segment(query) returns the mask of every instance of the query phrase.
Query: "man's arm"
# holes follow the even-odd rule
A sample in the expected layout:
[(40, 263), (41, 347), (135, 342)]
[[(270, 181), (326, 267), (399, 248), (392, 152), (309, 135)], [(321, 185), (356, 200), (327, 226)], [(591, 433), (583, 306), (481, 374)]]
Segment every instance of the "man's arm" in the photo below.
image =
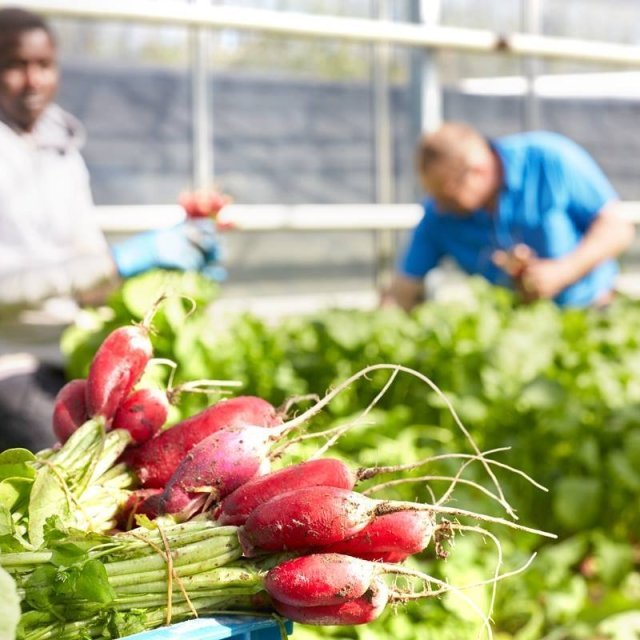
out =
[(382, 293), (380, 300), (380, 306), (396, 306), (408, 311), (425, 299), (425, 289), (424, 278), (437, 264), (443, 256), (443, 251), (437, 240), (438, 236), (438, 219), (431, 203), (427, 202), (424, 206), (425, 214), (411, 234), (406, 248), (396, 266), (396, 272), (390, 284)]
[(14, 263), (11, 269), (0, 269), (0, 308), (34, 306), (51, 297), (75, 295), (79, 292), (89, 292), (95, 287), (116, 281), (117, 276), (115, 266), (109, 252), (99, 253), (90, 254), (80, 254), (58, 262), (38, 262), (34, 260)]
[(581, 278), (602, 262), (608, 259), (617, 257), (630, 246), (633, 241), (635, 233), (634, 225), (622, 214), (620, 202), (612, 202), (603, 208), (585, 234), (584, 238), (573, 253), (569, 255), (569, 267), (572, 272), (573, 282)]
[(415, 306), (424, 300), (425, 294), (424, 280), (420, 278), (414, 278), (400, 274), (396, 274), (393, 279), (390, 285), (382, 294), (381, 299), (380, 306), (384, 307), (397, 306), (408, 312)]
[(544, 298), (552, 298), (565, 288), (579, 280), (604, 261), (618, 256), (629, 247), (633, 240), (635, 232), (633, 224), (623, 216), (619, 202), (611, 202), (604, 207), (586, 231), (584, 237), (574, 251), (560, 258), (554, 259), (532, 259), (523, 270), (521, 277), (522, 287), (531, 299)]

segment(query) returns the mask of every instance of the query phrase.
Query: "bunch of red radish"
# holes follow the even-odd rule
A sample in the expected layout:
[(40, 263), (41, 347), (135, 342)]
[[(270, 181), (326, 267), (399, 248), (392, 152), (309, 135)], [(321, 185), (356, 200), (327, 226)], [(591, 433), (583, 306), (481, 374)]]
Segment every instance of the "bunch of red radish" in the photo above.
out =
[(245, 558), (267, 553), (292, 552), (300, 556), (283, 562), (267, 573), (265, 587), (277, 612), (295, 621), (320, 625), (351, 625), (368, 623), (378, 617), (388, 603), (406, 601), (407, 594), (391, 590), (381, 578), (385, 575), (409, 573), (391, 565), (425, 549), (436, 529), (433, 513), (418, 506), (371, 499), (353, 490), (360, 476), (338, 459), (321, 458), (290, 466), (249, 481), (222, 500), (214, 514), (220, 524), (236, 524)]
[[(193, 483), (201, 487), (215, 484), (227, 460), (223, 454), (217, 459), (205, 455), (208, 450), (219, 450), (217, 440), (223, 440), (227, 448), (245, 457), (241, 447), (248, 448), (244, 470), (230, 469), (226, 471), (235, 477), (228, 482), (240, 483), (255, 475), (261, 466), (265, 472), (264, 462), (249, 458), (250, 451), (262, 443), (263, 450), (275, 436), (266, 429), (281, 424), (282, 420), (272, 405), (260, 398), (247, 396), (224, 400), (160, 433), (166, 421), (170, 404), (168, 394), (157, 388), (135, 388), (154, 354), (148, 324), (143, 324), (117, 328), (106, 337), (92, 360), (87, 378), (69, 381), (57, 394), (53, 414), (53, 431), (62, 444), (89, 419), (101, 420), (106, 430), (123, 429), (129, 432), (132, 442), (124, 457), (136, 475), (142, 488), (158, 490), (172, 485), (165, 501), (169, 507), (186, 494)], [(208, 467), (207, 475), (200, 475), (199, 467)], [(190, 451), (208, 437), (212, 437), (197, 449)], [(174, 508), (163, 509), (162, 513), (175, 513)], [(252, 437), (245, 437), (247, 428)]]
[(106, 429), (121, 428), (130, 432), (133, 443), (145, 442), (158, 432), (167, 419), (169, 408), (168, 396), (158, 388), (143, 388), (134, 390), (153, 354), (148, 327), (143, 324), (118, 328), (107, 336), (92, 361), (87, 379), (76, 379), (69, 382), (58, 393), (54, 406), (52, 425), (54, 433), (60, 442), (64, 443), (80, 426), (90, 419), (98, 419), (103, 421)]
[(229, 196), (215, 189), (200, 189), (193, 191), (183, 191), (179, 197), (178, 202), (189, 218), (216, 217), (224, 207), (226, 207), (232, 200)]
[(201, 189), (193, 191), (185, 191), (180, 194), (178, 201), (179, 205), (183, 208), (186, 214), (187, 218), (192, 220), (206, 218), (212, 219), (215, 223), (216, 229), (221, 231), (233, 228), (235, 226), (231, 220), (225, 218), (223, 211), (232, 201), (231, 197), (215, 189)]
[(121, 528), (131, 527), (137, 514), (153, 519), (165, 515), (179, 522), (204, 513), (221, 526), (235, 525), (245, 559), (269, 555), (284, 559), (266, 574), (264, 585), (278, 614), (308, 624), (362, 624), (375, 619), (387, 604), (432, 594), (430, 579), (420, 574), (424, 589), (417, 595), (395, 590), (382, 579), (386, 575), (417, 575), (397, 564), (425, 549), (432, 537), (443, 529), (435, 520), (437, 509), (425, 504), (377, 500), (355, 490), (359, 482), (389, 468), (353, 469), (339, 459), (322, 457), (270, 471), (270, 459), (276, 445), (328, 402), (335, 390), (306, 413), (287, 422), (271, 404), (258, 397), (244, 396), (223, 400), (163, 431), (169, 403), (164, 392), (136, 388), (153, 354), (147, 324), (117, 328), (103, 341), (92, 362), (87, 380), (73, 380), (58, 394), (53, 421), (55, 433), (62, 442), (88, 419), (102, 420), (106, 429), (126, 429), (133, 439), (122, 459), (135, 475), (139, 486), (120, 513)]

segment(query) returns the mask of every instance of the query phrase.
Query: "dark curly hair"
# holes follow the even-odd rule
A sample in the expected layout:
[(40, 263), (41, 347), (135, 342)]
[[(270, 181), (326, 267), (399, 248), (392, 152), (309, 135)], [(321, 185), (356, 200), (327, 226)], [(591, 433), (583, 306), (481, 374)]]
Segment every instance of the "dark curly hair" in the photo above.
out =
[(44, 30), (49, 36), (51, 41), (55, 43), (55, 36), (49, 24), (39, 15), (27, 10), (16, 7), (8, 7), (0, 9), (0, 47), (6, 46), (16, 34), (27, 31), (38, 30)]

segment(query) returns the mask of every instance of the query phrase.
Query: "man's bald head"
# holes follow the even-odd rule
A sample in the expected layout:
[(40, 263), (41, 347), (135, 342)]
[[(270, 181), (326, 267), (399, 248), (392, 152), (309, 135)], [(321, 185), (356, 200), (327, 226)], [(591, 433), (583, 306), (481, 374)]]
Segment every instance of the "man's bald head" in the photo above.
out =
[(498, 190), (501, 178), (500, 164), (488, 141), (475, 129), (463, 123), (449, 122), (432, 132), (426, 133), (419, 140), (416, 161), (418, 173), (426, 190), (435, 200), (440, 210), (463, 214), (470, 213), (477, 209), (491, 206)]
[(451, 122), (444, 124), (435, 131), (424, 134), (419, 140), (417, 159), (418, 169), (421, 174), (427, 172), (433, 165), (447, 165), (453, 167), (472, 163), (485, 157), (491, 153), (491, 149), (486, 139), (475, 129), (463, 123)]

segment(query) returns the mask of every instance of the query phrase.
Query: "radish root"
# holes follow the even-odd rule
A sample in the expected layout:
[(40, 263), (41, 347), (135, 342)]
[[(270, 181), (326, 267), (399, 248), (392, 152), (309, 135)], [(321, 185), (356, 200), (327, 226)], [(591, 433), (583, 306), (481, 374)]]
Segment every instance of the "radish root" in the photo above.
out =
[[(424, 382), (445, 404), (456, 424), (472, 447), (477, 458), (483, 465), (496, 489), (499, 502), (510, 516), (516, 517), (514, 510), (506, 499), (499, 483), (490, 465), (486, 460), (468, 430), (462, 422), (450, 401), (446, 396), (432, 380), (418, 371), (402, 365), (384, 364), (376, 364), (364, 368), (347, 379), (331, 390), (312, 407), (300, 415), (284, 423), (279, 429), (283, 436), (305, 424), (316, 415), (338, 395), (356, 381), (374, 371), (383, 370), (392, 370), (396, 375), (399, 371), (406, 373)], [(378, 394), (370, 406), (374, 406), (382, 394)], [(369, 407), (364, 412), (371, 411)], [(282, 451), (282, 446), (278, 451)]]

